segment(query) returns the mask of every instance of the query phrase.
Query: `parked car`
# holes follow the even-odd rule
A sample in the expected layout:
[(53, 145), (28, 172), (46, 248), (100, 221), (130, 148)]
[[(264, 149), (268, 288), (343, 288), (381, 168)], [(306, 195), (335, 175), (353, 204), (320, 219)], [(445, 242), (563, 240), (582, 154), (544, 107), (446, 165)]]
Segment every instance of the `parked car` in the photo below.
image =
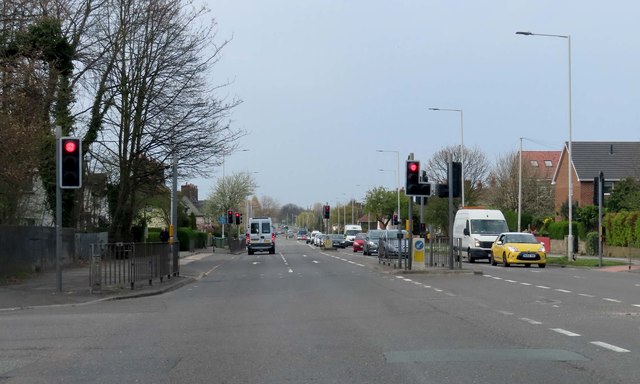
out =
[(306, 241), (308, 233), (306, 229), (299, 229), (297, 235), (297, 240)]
[(331, 240), (332, 247), (337, 248), (346, 248), (345, 241), (345, 236), (341, 234), (329, 234), (327, 238)]
[(314, 245), (319, 247), (323, 242), (326, 235), (321, 233), (317, 233), (314, 239)]
[[(378, 248), (379, 258), (397, 258), (400, 253), (404, 257), (408, 257), (408, 233), (404, 230), (400, 231), (396, 229), (391, 230), (383, 230), (383, 231), (379, 239), (379, 243)], [(402, 239), (400, 242), (402, 248), (401, 250), (397, 249), (399, 244), (398, 235), (401, 231), (402, 235)]]
[(494, 266), (501, 262), (504, 267), (508, 267), (511, 264), (524, 264), (525, 267), (529, 267), (533, 264), (537, 264), (540, 269), (546, 267), (546, 251), (545, 246), (536, 239), (534, 235), (530, 233), (510, 232), (500, 234), (492, 246), (490, 262)]
[(311, 233), (307, 238), (306, 243), (309, 244), (314, 244), (315, 236), (321, 232), (316, 230), (315, 230), (311, 232)]
[(366, 234), (363, 245), (363, 254), (368, 255), (377, 254), (378, 252), (379, 239), (383, 231), (381, 230), (369, 230)]
[(358, 233), (354, 236), (353, 245), (352, 243), (353, 251), (354, 253), (359, 251), (363, 251), (364, 239), (365, 241), (366, 234), (361, 232), (362, 233)]

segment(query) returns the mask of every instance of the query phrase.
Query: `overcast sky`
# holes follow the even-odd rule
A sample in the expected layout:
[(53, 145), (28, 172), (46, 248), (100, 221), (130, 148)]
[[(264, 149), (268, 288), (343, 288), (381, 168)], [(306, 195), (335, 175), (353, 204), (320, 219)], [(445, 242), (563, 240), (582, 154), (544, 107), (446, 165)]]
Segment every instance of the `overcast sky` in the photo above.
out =
[[(482, 150), (493, 163), (500, 154), (517, 150), (522, 136), (525, 150), (560, 150), (569, 136), (568, 113), (568, 39), (515, 35), (516, 30), (547, 34), (571, 35), (572, 57), (573, 141), (640, 141), (639, 117), (640, 105), (640, 1), (450, 0), (206, 0), (218, 24), (218, 39), (232, 38), (215, 70), (214, 82), (235, 81), (224, 91), (244, 101), (232, 114), (233, 125), (249, 132), (238, 144), (249, 151), (235, 153), (225, 160), (225, 175), (243, 171), (256, 172), (257, 195), (275, 198), (281, 205), (292, 203), (306, 208), (317, 202), (344, 203), (353, 198), (361, 199), (369, 188), (379, 186), (396, 189), (396, 153), (376, 153), (377, 149), (400, 151), (400, 184), (404, 183), (404, 161), (410, 152), (425, 163), (442, 147), (461, 144), (460, 116), (457, 112), (428, 111), (429, 106), (464, 110), (464, 145)], [(212, 178), (188, 180), (198, 186), (201, 200), (209, 196), (223, 169), (211, 169)]]

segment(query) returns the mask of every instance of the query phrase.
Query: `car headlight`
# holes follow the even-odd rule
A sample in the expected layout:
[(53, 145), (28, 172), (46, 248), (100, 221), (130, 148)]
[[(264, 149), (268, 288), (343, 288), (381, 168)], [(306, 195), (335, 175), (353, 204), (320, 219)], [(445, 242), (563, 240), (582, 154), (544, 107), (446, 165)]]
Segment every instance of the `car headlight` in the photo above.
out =
[(479, 247), (481, 246), (481, 242), (477, 239), (473, 239), (475, 240), (475, 247)]
[(538, 252), (544, 252), (542, 253), (546, 252), (545, 246), (543, 244), (538, 250)]
[(518, 252), (518, 249), (517, 248), (512, 246), (508, 246), (509, 251), (512, 252)]

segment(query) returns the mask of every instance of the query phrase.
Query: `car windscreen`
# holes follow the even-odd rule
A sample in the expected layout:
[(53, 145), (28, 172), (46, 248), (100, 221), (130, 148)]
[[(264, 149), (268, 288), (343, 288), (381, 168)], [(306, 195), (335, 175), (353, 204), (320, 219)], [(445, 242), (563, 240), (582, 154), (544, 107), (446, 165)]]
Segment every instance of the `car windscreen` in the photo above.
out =
[(504, 232), (508, 232), (508, 228), (504, 220), (483, 219), (481, 220), (470, 220), (471, 226), (470, 230), (472, 234), (488, 235), (497, 235)]
[(250, 229), (250, 233), (253, 234), (259, 234), (260, 223), (256, 223), (251, 223)]
[(531, 234), (521, 233), (523, 234), (510, 234), (506, 236), (506, 243), (516, 243), (533, 244), (537, 244), (540, 242)]
[(345, 233), (346, 237), (347, 236), (355, 235), (360, 232), (357, 230), (346, 230)]

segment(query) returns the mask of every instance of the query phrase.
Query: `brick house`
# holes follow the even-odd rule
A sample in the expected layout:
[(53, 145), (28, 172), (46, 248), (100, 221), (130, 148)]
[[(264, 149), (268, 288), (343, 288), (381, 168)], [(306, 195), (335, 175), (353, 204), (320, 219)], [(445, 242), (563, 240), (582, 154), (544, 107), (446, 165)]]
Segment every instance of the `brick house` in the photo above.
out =
[[(573, 201), (580, 207), (593, 204), (594, 188), (594, 179), (602, 171), (605, 179), (604, 190), (606, 196), (615, 188), (615, 184), (626, 177), (640, 178), (640, 142), (580, 142), (572, 141), (572, 165)], [(555, 184), (555, 210), (559, 212), (563, 203), (567, 202), (568, 196), (568, 168), (567, 143), (565, 144), (551, 184)]]

